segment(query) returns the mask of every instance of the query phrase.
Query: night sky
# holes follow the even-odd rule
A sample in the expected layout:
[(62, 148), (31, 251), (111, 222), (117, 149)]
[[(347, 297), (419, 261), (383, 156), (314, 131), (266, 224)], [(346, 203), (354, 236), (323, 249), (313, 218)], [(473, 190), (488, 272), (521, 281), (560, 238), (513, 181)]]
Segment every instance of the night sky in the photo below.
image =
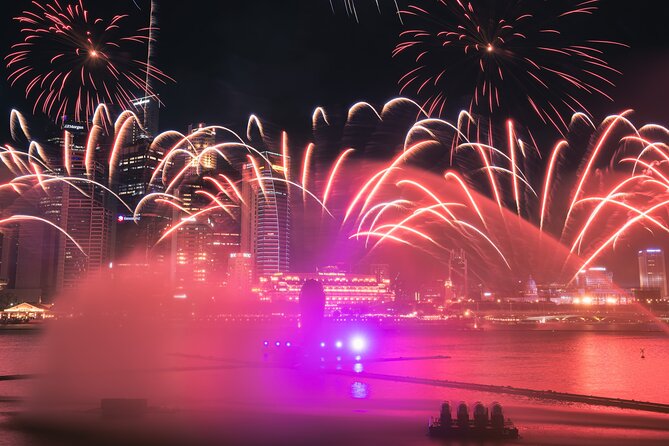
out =
[[(398, 93), (397, 81), (405, 70), (390, 55), (401, 29), (390, 0), (380, 0), (381, 15), (372, 0), (358, 0), (359, 23), (345, 12), (342, 0), (334, 0), (335, 14), (331, 12), (329, 0), (295, 0), (213, 1), (194, 0), (187, 2), (159, 1), (159, 36), (156, 65), (178, 82), (156, 88), (166, 105), (161, 114), (161, 128), (185, 129), (189, 122), (198, 121), (243, 126), (249, 114), (254, 113), (294, 133), (309, 133), (311, 111), (320, 104), (333, 112), (340, 112), (359, 100), (381, 104)], [(665, 88), (669, 66), (669, 6), (657, 1), (642, 0), (633, 2), (603, 1), (591, 21), (592, 29), (584, 30), (584, 37), (613, 39), (630, 44), (632, 49), (614, 49), (607, 54), (611, 64), (625, 72), (624, 77), (616, 79), (617, 87), (608, 91), (615, 99), (614, 105), (601, 98), (591, 98), (588, 104), (597, 114), (607, 114), (631, 107), (638, 111), (638, 118), (667, 123), (666, 105), (669, 101), (669, 90)], [(148, 19), (148, 0), (136, 0), (142, 9), (138, 9), (132, 0), (120, 0), (113, 2), (88, 0), (85, 5), (99, 16), (127, 12), (137, 20)], [(3, 51), (7, 52), (12, 41), (16, 40), (18, 27), (11, 19), (22, 9), (30, 6), (28, 0), (18, 0), (4, 6), (1, 30)], [(18, 90), (10, 90), (6, 81), (0, 81), (0, 112), (6, 114), (13, 107), (29, 110)]]

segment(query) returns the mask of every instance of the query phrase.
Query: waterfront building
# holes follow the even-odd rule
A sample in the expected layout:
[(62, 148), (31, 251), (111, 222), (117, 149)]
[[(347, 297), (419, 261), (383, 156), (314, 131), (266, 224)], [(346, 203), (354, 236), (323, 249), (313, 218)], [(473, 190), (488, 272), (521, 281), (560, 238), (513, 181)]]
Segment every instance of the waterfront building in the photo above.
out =
[(455, 298), (462, 299), (468, 298), (469, 292), (468, 267), (466, 254), (464, 249), (455, 249), (451, 251), (448, 263), (448, 269), (447, 282), (449, 283)]
[(0, 319), (5, 320), (22, 320), (45, 319), (53, 317), (52, 310), (51, 311), (52, 305), (47, 304), (23, 302), (9, 307), (0, 312)]
[(243, 180), (241, 193), (245, 204), (242, 208), (241, 215), (241, 251), (251, 253), (254, 260), (254, 271), (259, 276), (268, 276), (289, 271), (290, 261), (291, 233), (291, 215), (289, 189), (284, 177), (285, 169), (283, 164), (285, 160), (281, 155), (270, 152), (262, 152), (263, 157), (258, 157), (255, 165), (249, 161), (243, 164), (242, 169)]
[(388, 280), (379, 281), (376, 276), (365, 274), (354, 274), (331, 270), (310, 273), (277, 273), (259, 278), (259, 288), (258, 292), (260, 300), (271, 302), (298, 302), (300, 290), (306, 281), (313, 280), (320, 282), (323, 286), (326, 297), (326, 313), (331, 313), (337, 310), (349, 310), (359, 307), (370, 308), (379, 304), (395, 301), (395, 297)]
[(576, 280), (576, 289), (568, 291), (561, 296), (561, 303), (567, 303), (581, 305), (612, 305), (633, 303), (634, 299), (633, 295), (617, 286), (613, 279), (613, 273), (602, 266), (595, 266), (579, 271)]
[(229, 254), (228, 267), (228, 284), (230, 289), (243, 293), (246, 293), (250, 291), (253, 283), (254, 272), (253, 271), (253, 259), (251, 253), (239, 252), (233, 252)]
[(665, 264), (664, 254), (662, 250), (657, 248), (652, 248), (638, 251), (638, 258), (640, 281), (640, 285), (641, 289), (658, 288), (660, 291), (662, 299), (667, 297), (667, 284)]

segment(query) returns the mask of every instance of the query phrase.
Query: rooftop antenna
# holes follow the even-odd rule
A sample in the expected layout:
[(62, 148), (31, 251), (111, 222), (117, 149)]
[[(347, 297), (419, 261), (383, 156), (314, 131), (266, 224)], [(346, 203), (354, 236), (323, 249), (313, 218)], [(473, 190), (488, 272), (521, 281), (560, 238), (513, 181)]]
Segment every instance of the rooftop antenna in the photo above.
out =
[[(144, 97), (148, 98), (152, 90), (151, 87), (151, 72), (153, 61), (154, 42), (157, 25), (157, 13), (156, 11), (157, 7), (156, 0), (151, 0), (150, 5), (150, 10), (149, 31), (147, 49), (146, 73), (144, 93)], [(146, 101), (142, 104), (143, 110), (143, 121), (142, 125), (146, 129), (148, 124), (147, 111), (150, 101)]]

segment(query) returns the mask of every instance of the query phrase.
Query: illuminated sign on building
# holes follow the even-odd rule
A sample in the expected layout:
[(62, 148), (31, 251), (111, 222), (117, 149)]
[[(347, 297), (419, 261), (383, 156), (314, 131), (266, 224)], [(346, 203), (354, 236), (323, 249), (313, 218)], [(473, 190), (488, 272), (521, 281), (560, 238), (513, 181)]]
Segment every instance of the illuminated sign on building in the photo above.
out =
[(131, 221), (129, 222), (136, 222), (141, 220), (141, 216), (139, 215), (135, 217), (131, 215), (130, 216), (126, 215), (117, 215), (117, 220), (119, 223)]
[(85, 129), (84, 125), (80, 124), (79, 124), (68, 123), (63, 125), (63, 129), (65, 130), (84, 131)]

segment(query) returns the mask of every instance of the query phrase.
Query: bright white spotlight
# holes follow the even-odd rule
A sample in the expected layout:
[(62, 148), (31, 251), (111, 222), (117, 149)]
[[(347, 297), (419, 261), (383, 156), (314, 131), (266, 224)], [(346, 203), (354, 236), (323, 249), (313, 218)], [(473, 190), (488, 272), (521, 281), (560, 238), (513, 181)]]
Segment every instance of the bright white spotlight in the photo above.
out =
[(356, 352), (362, 352), (366, 349), (366, 345), (367, 345), (366, 341), (363, 337), (359, 336), (358, 336), (351, 338), (351, 349)]
[(335, 342), (335, 347), (339, 349), (342, 348), (343, 344), (341, 340), (340, 342), (339, 340)]

